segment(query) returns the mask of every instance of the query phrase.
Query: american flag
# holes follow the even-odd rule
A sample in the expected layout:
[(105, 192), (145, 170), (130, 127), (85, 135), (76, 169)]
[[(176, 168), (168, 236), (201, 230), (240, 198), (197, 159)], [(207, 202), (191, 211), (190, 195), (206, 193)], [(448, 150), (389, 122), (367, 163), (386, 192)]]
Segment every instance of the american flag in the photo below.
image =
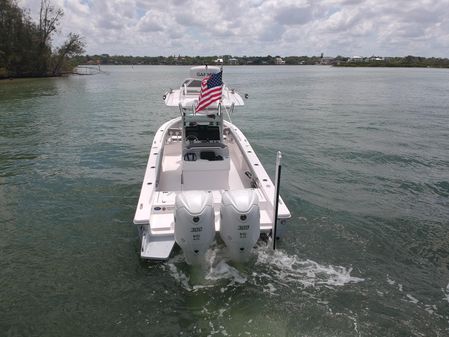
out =
[(197, 106), (196, 107), (195, 112), (200, 112), (213, 103), (220, 100), (222, 96), (222, 84), (223, 86), (222, 77), (222, 70), (218, 73), (214, 74), (204, 77), (201, 84), (201, 89), (199, 97)]

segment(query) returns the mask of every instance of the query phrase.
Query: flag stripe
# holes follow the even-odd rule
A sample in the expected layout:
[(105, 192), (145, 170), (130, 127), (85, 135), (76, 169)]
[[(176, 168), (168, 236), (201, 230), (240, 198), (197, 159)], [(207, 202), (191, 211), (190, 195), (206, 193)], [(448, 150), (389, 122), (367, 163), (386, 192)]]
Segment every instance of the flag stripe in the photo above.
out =
[(201, 89), (198, 100), (198, 103), (196, 107), (195, 112), (199, 112), (203, 110), (213, 103), (220, 100), (222, 96), (222, 70), (218, 73), (214, 74), (204, 77), (201, 83)]
[(202, 93), (204, 94), (200, 96), (199, 100), (207, 100), (211, 95), (215, 95), (216, 93), (220, 93), (221, 95), (221, 86), (220, 88), (208, 90), (209, 91)]
[(213, 103), (213, 102), (218, 101), (221, 97), (221, 92), (211, 97), (207, 100), (204, 100), (198, 105), (196, 110), (197, 112), (202, 110), (206, 107)]
[(211, 100), (212, 99), (220, 99), (221, 95), (221, 93), (219, 92), (214, 94), (213, 94), (207, 97), (208, 98), (203, 98), (200, 104), (198, 104), (199, 106), (203, 105), (203, 102), (206, 102)]
[(200, 96), (199, 102), (197, 106), (196, 112), (202, 110), (212, 103), (221, 99), (221, 86), (218, 91), (210, 92), (209, 92), (205, 95), (201, 97)]

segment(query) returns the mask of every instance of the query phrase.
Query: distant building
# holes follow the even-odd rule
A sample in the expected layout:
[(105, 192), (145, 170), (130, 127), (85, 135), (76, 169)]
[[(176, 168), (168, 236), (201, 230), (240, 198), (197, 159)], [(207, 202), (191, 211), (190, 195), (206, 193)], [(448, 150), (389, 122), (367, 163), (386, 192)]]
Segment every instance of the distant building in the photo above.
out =
[(285, 63), (285, 62), (281, 57), (277, 57), (275, 61), (275, 64), (278, 65), (284, 65)]
[(364, 58), (360, 56), (353, 56), (347, 61), (350, 62), (362, 62)]
[(320, 64), (321, 65), (331, 65), (335, 63), (335, 59), (331, 57), (321, 57)]
[(223, 64), (223, 59), (222, 58), (218, 58), (213, 62), (216, 64)]
[(238, 59), (234, 58), (230, 58), (228, 61), (230, 65), (237, 65), (238, 63)]
[(376, 61), (384, 61), (384, 58), (376, 56), (373, 55), (373, 56), (369, 58), (369, 61), (373, 62)]

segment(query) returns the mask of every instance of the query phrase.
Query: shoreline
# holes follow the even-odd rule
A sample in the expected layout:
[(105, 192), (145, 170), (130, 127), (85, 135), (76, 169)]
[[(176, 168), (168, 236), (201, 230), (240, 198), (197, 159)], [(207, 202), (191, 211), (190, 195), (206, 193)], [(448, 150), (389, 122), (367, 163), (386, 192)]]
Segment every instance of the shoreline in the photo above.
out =
[(67, 77), (73, 74), (71, 73), (62, 73), (64, 74), (54, 75), (45, 75), (21, 76), (16, 76), (0, 77), (0, 81), (4, 81), (22, 79), (35, 79), (50, 78), (54, 78)]
[[(241, 64), (237, 65), (231, 64), (233, 65), (224, 65), (227, 67), (231, 67), (252, 66), (256, 67), (273, 66), (280, 67), (303, 66), (335, 67), (338, 68), (403, 68), (408, 69), (412, 68), (435, 69), (449, 69), (449, 66), (437, 66), (415, 65), (388, 65), (384, 64), (380, 65), (351, 64), (338, 64), (333, 65), (313, 64), (285, 64), (281, 65), (265, 64)], [(55, 78), (68, 77), (74, 75), (78, 76), (95, 75), (94, 74), (65, 73), (57, 75), (44, 75), (22, 76), (16, 76), (0, 77), (0, 82), (3, 82), (21, 79), (34, 79)], [(194, 66), (197, 64), (102, 64), (102, 66), (116, 66), (120, 67), (129, 66), (133, 67), (144, 66), (166, 66), (170, 67), (177, 66)], [(97, 67), (97, 65), (81, 64), (79, 66), (93, 67)]]

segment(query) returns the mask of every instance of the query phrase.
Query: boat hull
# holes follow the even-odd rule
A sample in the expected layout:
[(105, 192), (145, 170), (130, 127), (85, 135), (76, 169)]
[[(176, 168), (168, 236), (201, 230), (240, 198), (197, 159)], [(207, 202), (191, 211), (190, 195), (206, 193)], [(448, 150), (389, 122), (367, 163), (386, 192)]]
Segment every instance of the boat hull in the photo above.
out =
[[(249, 142), (242, 132), (232, 123), (224, 121), (223, 126), (222, 145), (226, 150), (221, 151), (217, 144), (208, 144), (199, 146), (198, 159), (195, 164), (198, 169), (190, 169), (190, 163), (183, 158), (183, 146), (185, 146), (182, 118), (174, 118), (161, 126), (156, 132), (151, 148), (134, 220), (142, 233), (141, 257), (146, 259), (155, 260), (168, 259), (170, 254), (168, 247), (173, 247), (175, 240), (175, 206), (176, 196), (184, 191), (209, 191), (212, 197), (212, 206), (214, 214), (214, 223), (215, 233), (220, 232), (220, 211), (222, 200), (222, 196), (225, 191), (252, 189), (257, 196), (260, 214), (259, 223), (259, 233), (265, 235), (271, 233), (273, 227), (275, 187)], [(278, 236), (282, 235), (286, 222), (291, 215), (282, 199), (280, 197), (278, 215)], [(217, 153), (223, 160), (200, 159), (202, 152)], [(161, 252), (153, 253), (150, 248), (157, 245), (164, 247), (165, 256), (161, 257)]]

